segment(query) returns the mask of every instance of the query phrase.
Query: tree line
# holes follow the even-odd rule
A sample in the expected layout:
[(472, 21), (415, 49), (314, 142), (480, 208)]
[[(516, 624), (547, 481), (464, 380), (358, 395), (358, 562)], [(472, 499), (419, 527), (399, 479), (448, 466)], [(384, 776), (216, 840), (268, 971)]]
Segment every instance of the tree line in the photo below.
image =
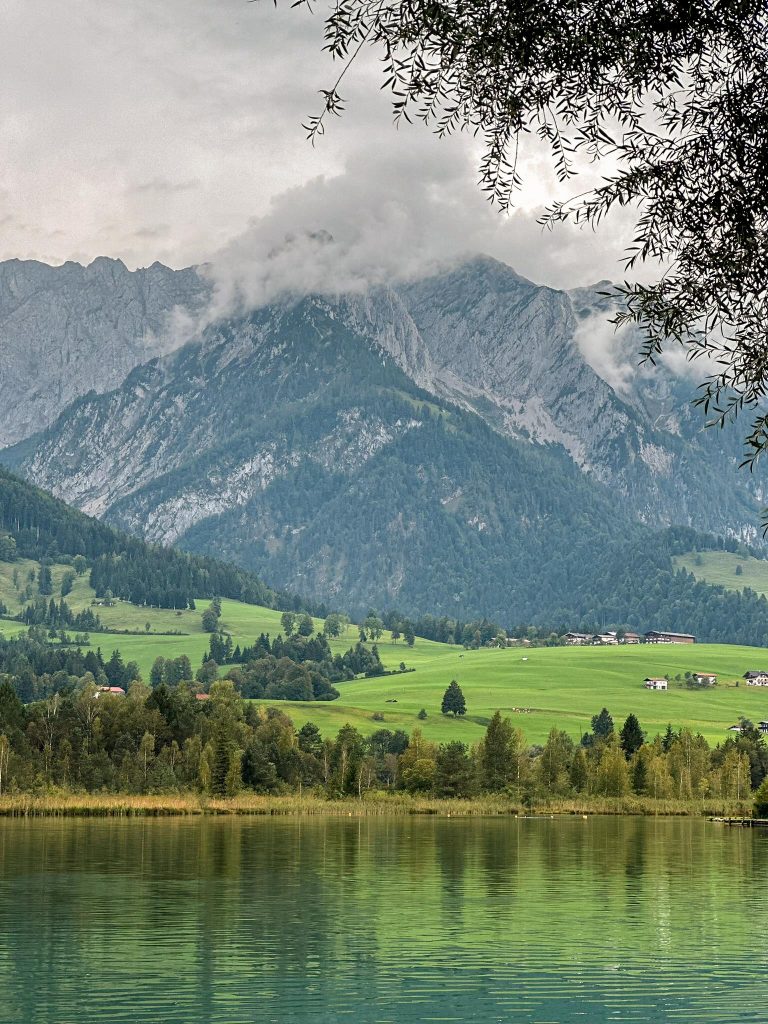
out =
[(292, 594), (270, 588), (251, 572), (225, 562), (145, 542), (121, 532), (72, 508), (0, 467), (0, 560), (10, 562), (23, 557), (41, 562), (39, 594), (50, 595), (50, 563), (70, 564), (79, 573), (90, 569), (90, 583), (100, 599), (108, 593), (134, 604), (177, 609), (195, 608), (195, 598), (220, 596), (268, 607), (310, 611), (322, 616), (328, 609), (323, 605), (306, 602)]
[(348, 723), (333, 736), (324, 736), (312, 722), (297, 729), (284, 711), (242, 699), (232, 678), (212, 682), (208, 698), (202, 701), (189, 683), (131, 684), (126, 697), (104, 693), (87, 673), (72, 686), (25, 706), (6, 674), (0, 683), (0, 760), (3, 791), (35, 792), (54, 786), (72, 790), (135, 793), (197, 792), (232, 797), (245, 790), (267, 793), (288, 793), (309, 788), (332, 797), (361, 795), (373, 790), (429, 794), (439, 797), (471, 797), (494, 792), (529, 806), (548, 799), (580, 796), (621, 797), (634, 794), (653, 800), (747, 800), (768, 776), (768, 749), (761, 734), (745, 720), (740, 733), (713, 747), (686, 727), (647, 739), (635, 715), (629, 715), (619, 730), (605, 707), (593, 717), (590, 730), (578, 741), (554, 727), (543, 744), (528, 744), (522, 731), (498, 711), (491, 717), (482, 739), (471, 747), (458, 740), (439, 744), (427, 740), (418, 727), (410, 732), (381, 728), (368, 737)]

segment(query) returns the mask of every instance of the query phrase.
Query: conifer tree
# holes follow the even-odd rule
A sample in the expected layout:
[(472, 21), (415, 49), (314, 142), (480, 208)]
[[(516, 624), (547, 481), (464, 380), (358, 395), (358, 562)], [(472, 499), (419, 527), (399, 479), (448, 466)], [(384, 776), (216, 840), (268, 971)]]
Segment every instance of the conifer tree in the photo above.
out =
[(621, 746), (628, 761), (640, 748), (644, 742), (644, 734), (640, 726), (639, 721), (634, 713), (630, 713), (625, 721), (620, 733)]
[(632, 787), (635, 793), (639, 795), (643, 795), (647, 792), (648, 784), (648, 772), (645, 760), (643, 756), (639, 754), (636, 756), (632, 771)]
[(452, 680), (446, 690), (443, 696), (441, 708), (443, 714), (453, 713), (454, 717), (466, 714), (466, 703), (463, 693), (456, 680)]
[(219, 796), (223, 796), (227, 794), (227, 788), (230, 765), (230, 753), (226, 743), (219, 741), (216, 745), (213, 760), (210, 785), (213, 794)]
[(482, 744), (480, 762), (482, 787), (493, 792), (503, 790), (512, 780), (511, 772), (512, 766), (511, 750), (513, 730), (509, 719), (503, 719), (498, 709), (491, 718)]
[(596, 741), (606, 741), (614, 733), (614, 725), (613, 720), (606, 707), (603, 707), (599, 714), (592, 717), (591, 724), (593, 736)]

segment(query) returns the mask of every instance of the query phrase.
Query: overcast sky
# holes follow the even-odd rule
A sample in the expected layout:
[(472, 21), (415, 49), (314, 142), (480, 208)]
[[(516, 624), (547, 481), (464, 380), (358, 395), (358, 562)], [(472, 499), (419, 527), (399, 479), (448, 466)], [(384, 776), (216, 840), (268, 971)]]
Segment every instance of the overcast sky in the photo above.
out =
[(622, 275), (619, 258), (627, 237), (610, 223), (600, 236), (566, 227), (544, 234), (534, 221), (546, 199), (569, 194), (556, 188), (546, 160), (529, 151), (522, 166), (528, 184), (514, 216), (503, 216), (489, 206), (477, 189), (477, 152), (469, 137), (438, 141), (422, 126), (395, 130), (374, 59), (362, 60), (345, 83), (348, 111), (312, 149), (300, 124), (318, 105), (318, 89), (332, 83), (336, 69), (322, 51), (322, 17), (248, 0), (3, 0), (0, 12), (0, 257), (89, 262), (97, 255), (121, 257), (131, 268), (161, 261), (176, 267), (210, 260), (255, 261), (284, 234), (324, 229), (343, 241), (350, 263), (380, 260), (385, 271), (402, 265), (409, 273), (438, 256), (464, 251), (483, 251), (508, 261), (521, 273), (543, 283), (564, 287)]

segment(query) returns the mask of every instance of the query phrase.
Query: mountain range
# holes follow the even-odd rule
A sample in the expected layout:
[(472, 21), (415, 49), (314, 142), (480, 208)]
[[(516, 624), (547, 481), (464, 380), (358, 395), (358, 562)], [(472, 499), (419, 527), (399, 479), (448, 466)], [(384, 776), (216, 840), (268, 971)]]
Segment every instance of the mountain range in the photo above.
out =
[(690, 404), (692, 384), (663, 366), (651, 373), (633, 370), (617, 381), (615, 366), (630, 366), (637, 337), (617, 338), (602, 373), (592, 342), (610, 313), (603, 285), (566, 292), (534, 285), (497, 260), (479, 257), (417, 281), (356, 295), (292, 297), (214, 322), (180, 348), (168, 350), (169, 325), (178, 313), (194, 317), (205, 305), (211, 290), (203, 274), (154, 266), (134, 273), (111, 259), (54, 268), (16, 261), (0, 265), (0, 340), (10, 371), (1, 373), (3, 461), (15, 471), (79, 508), (143, 538), (233, 560), (275, 584), (349, 608), (399, 605), (403, 610), (492, 615), (505, 622), (608, 615), (628, 622), (633, 598), (600, 583), (607, 568), (623, 579), (630, 551), (670, 553), (657, 532), (674, 524), (755, 542), (763, 493), (761, 479), (739, 471), (739, 430), (710, 431)]

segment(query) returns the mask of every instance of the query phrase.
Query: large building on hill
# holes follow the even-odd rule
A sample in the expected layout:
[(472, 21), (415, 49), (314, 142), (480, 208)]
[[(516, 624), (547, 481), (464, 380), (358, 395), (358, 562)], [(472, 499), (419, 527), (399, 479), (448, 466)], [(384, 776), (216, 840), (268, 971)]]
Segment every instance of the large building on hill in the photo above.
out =
[(695, 643), (696, 639), (695, 635), (665, 631), (660, 631), (652, 630), (645, 633), (645, 639), (647, 643), (683, 643), (690, 644)]
[(746, 680), (747, 685), (754, 686), (768, 686), (768, 673), (764, 670), (753, 670), (745, 673), (743, 678)]
[(572, 632), (567, 632), (563, 638), (566, 645), (573, 646), (578, 646), (587, 645), (592, 643), (592, 634), (588, 634)]

